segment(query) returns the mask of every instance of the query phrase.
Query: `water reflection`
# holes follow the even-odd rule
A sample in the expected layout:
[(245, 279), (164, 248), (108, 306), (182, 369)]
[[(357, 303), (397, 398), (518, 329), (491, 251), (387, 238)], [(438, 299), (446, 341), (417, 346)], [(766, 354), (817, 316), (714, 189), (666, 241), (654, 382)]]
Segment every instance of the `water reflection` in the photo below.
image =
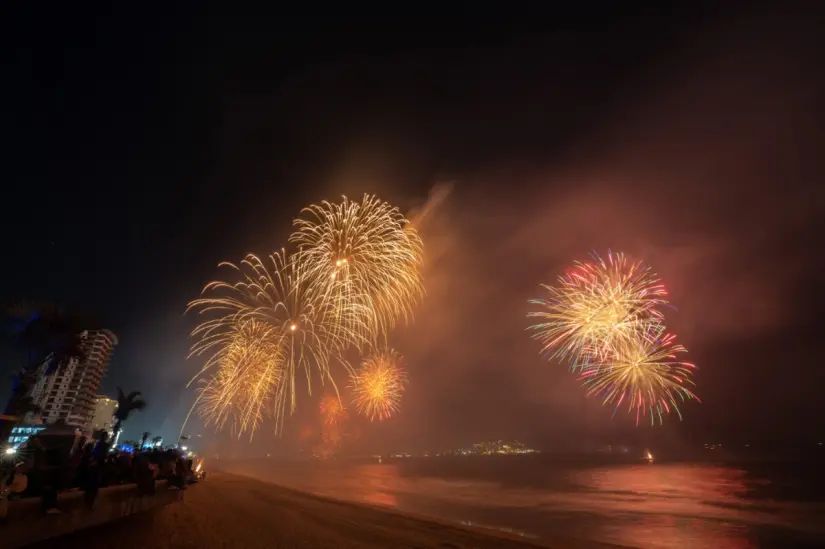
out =
[(803, 503), (754, 497), (755, 490), (764, 488), (766, 479), (755, 480), (743, 469), (727, 466), (654, 464), (571, 469), (544, 463), (520, 464), (515, 472), (508, 466), (473, 463), (472, 467), (438, 467), (433, 461), (418, 465), (411, 460), (390, 463), (306, 462), (286, 464), (243, 464), (229, 470), (326, 496), (398, 508), (410, 512), (506, 530), (513, 530), (556, 540), (572, 539), (608, 542), (626, 546), (654, 549), (713, 547), (721, 549), (756, 549), (765, 530), (786, 529), (818, 535), (825, 534), (819, 519), (825, 511), (822, 502)]
[(744, 523), (771, 521), (771, 516), (757, 516), (762, 513), (742, 498), (748, 493), (745, 472), (739, 469), (708, 466), (639, 466), (579, 472), (573, 475), (576, 482), (598, 499), (602, 513), (615, 513), (615, 520), (600, 521), (601, 538), (624, 545), (661, 549), (677, 549), (701, 547), (716, 547), (720, 549), (746, 549), (759, 547)]
[[(361, 471), (355, 470), (353, 477), (365, 479), (363, 497), (363, 501), (373, 504), (394, 507), (398, 507), (398, 501), (393, 492), (396, 484), (392, 481), (398, 477), (394, 472), (388, 475), (384, 474), (380, 471)], [(389, 468), (382, 468), (389, 470)]]

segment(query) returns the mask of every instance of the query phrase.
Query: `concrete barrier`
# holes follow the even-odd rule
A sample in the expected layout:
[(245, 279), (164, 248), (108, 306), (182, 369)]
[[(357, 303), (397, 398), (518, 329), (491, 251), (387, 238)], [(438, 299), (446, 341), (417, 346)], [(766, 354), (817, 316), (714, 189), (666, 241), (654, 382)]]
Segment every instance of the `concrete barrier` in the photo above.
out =
[(57, 507), (63, 512), (59, 514), (45, 515), (40, 510), (40, 498), (30, 498), (9, 502), (5, 519), (0, 526), (0, 548), (5, 549), (16, 549), (32, 543), (59, 536), (75, 531), (113, 521), (123, 517), (179, 501), (183, 499), (183, 491), (169, 490), (164, 480), (156, 484), (156, 494), (140, 496), (136, 485), (124, 485), (105, 488), (100, 490), (93, 506), (89, 508), (84, 505), (84, 495), (82, 491), (65, 492), (59, 495)]

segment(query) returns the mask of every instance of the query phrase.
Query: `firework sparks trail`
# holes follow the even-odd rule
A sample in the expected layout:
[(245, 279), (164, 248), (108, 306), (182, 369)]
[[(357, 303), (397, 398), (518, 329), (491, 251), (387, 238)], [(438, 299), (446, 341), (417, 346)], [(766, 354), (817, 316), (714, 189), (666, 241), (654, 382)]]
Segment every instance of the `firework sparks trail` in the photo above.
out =
[(557, 286), (541, 285), (549, 293), (548, 297), (529, 301), (539, 306), (539, 310), (528, 313), (528, 317), (536, 319), (536, 323), (531, 326), (533, 337), (543, 345), (542, 352), (560, 360), (570, 360), (574, 369), (585, 365), (592, 360), (603, 360), (610, 349), (662, 324), (663, 316), (658, 307), (667, 304), (667, 293), (657, 274), (640, 262), (632, 263), (622, 254), (609, 253), (605, 259), (595, 255), (592, 262), (576, 262), (571, 270), (559, 277)]
[(198, 400), (199, 413), (207, 425), (215, 425), (219, 430), (230, 420), (232, 431), (240, 434), (248, 431), (252, 437), (260, 424), (272, 410), (272, 396), (282, 383), (284, 360), (283, 349), (276, 344), (277, 336), (273, 337), (272, 328), (254, 318), (235, 326), (229, 344), (210, 357), (208, 366), (216, 368), (215, 375), (201, 388)]
[(614, 339), (616, 347), (602, 359), (589, 362), (582, 369), (579, 376), (587, 388), (588, 394), (600, 397), (604, 405), (615, 404), (614, 414), (625, 403), (630, 414), (635, 411), (637, 426), (641, 417), (649, 414), (652, 425), (656, 419), (662, 424), (664, 415), (675, 411), (681, 420), (680, 403), (689, 400), (700, 400), (690, 388), (695, 385), (691, 379), (695, 365), (677, 360), (677, 355), (688, 352), (683, 346), (674, 342), (675, 335), (665, 334), (662, 327), (656, 326), (631, 338)]
[(404, 390), (406, 382), (406, 375), (402, 367), (402, 357), (394, 351), (390, 351), (373, 355), (363, 361), (360, 368), (352, 374), (350, 386), (353, 392), (353, 402), (358, 412), (373, 421), (382, 421), (389, 418), (398, 411), (400, 399)]
[[(330, 379), (330, 359), (352, 343), (341, 337), (346, 333), (331, 324), (335, 320), (349, 321), (348, 313), (332, 315), (329, 310), (330, 305), (313, 291), (299, 261), (282, 251), (270, 256), (267, 262), (250, 253), (239, 265), (221, 263), (233, 273), (234, 281), (214, 281), (206, 285), (200, 298), (193, 300), (187, 310), (194, 309), (207, 318), (192, 331), (193, 343), (190, 356), (210, 356), (202, 370), (192, 380), (200, 379), (203, 374), (213, 370), (212, 379), (203, 381), (206, 385), (195, 404), (203, 414), (219, 427), (225, 424), (229, 415), (247, 409), (246, 415), (235, 419), (239, 432), (255, 429), (260, 421), (260, 413), (250, 412), (270, 402), (278, 433), (288, 406), (290, 414), (296, 407), (296, 375), (303, 370), (311, 393), (312, 370), (317, 371), (322, 381)], [(281, 376), (278, 384), (262, 383), (269, 391), (251, 389), (251, 381), (237, 382), (250, 376), (254, 369), (241, 366), (235, 356), (246, 356), (239, 350), (229, 351), (238, 347), (237, 335), (252, 321), (260, 328), (255, 333), (257, 340), (243, 339), (245, 345), (259, 351), (249, 351), (259, 357), (264, 348), (279, 360)], [(236, 400), (244, 404), (241, 409)]]
[(316, 292), (327, 302), (336, 318), (332, 325), (343, 333), (338, 337), (355, 343), (375, 343), (380, 336), (385, 335), (401, 319), (408, 320), (412, 314), (412, 308), (423, 293), (420, 269), (422, 258), (422, 244), (419, 236), (398, 209), (373, 196), (365, 195), (359, 203), (345, 198), (339, 203), (324, 202), (304, 208), (302, 216), (294, 221), (295, 231), (289, 240), (300, 248), (297, 254)]

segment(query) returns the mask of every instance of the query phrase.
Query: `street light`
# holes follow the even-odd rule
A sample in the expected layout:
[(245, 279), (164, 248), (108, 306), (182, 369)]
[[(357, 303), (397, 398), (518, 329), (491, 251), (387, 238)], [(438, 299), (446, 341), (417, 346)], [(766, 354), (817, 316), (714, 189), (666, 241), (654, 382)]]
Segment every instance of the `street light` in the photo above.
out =
[(12, 455), (16, 453), (17, 449), (14, 447), (8, 447), (10, 448), (6, 448), (5, 453), (7, 455)]

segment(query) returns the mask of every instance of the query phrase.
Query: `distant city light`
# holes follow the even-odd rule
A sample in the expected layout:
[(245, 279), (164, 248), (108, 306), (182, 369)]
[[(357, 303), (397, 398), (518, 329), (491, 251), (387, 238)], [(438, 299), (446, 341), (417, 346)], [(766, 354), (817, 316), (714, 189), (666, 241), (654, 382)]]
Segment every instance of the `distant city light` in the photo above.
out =
[[(482, 455), (525, 454), (538, 453), (538, 450), (528, 447), (517, 441), (511, 441), (507, 442), (500, 440), (477, 443), (468, 448), (463, 448), (447, 451), (449, 452), (430, 454), (435, 456), (446, 455)], [(412, 457), (407, 454), (398, 454), (390, 457)], [(428, 454), (424, 454), (426, 458)]]

